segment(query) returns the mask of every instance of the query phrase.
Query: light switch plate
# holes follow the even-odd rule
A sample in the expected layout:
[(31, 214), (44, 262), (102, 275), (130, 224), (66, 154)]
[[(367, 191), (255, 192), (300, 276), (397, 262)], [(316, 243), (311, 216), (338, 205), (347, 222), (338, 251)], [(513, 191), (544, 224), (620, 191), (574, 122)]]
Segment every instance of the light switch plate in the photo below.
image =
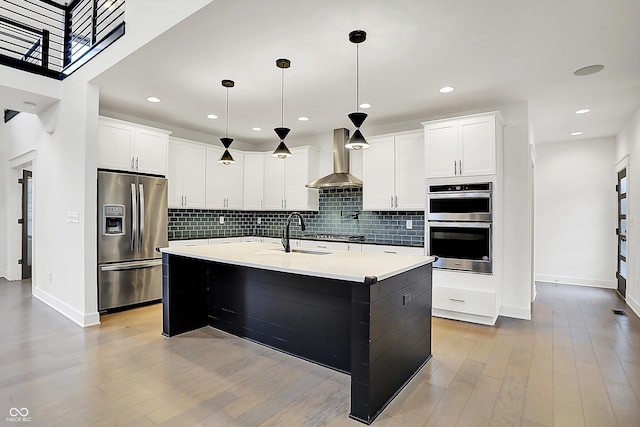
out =
[(220, 216), (219, 218), (219, 222), (220, 224), (224, 224), (224, 216)]
[(411, 228), (412, 230), (412, 220), (406, 220), (406, 229), (410, 230)]

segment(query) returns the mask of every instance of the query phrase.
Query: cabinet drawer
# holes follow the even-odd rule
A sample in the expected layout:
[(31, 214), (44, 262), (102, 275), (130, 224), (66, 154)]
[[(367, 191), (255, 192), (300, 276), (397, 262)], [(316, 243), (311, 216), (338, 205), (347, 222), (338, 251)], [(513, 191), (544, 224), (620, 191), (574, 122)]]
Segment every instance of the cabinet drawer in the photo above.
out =
[(422, 247), (392, 246), (394, 245), (382, 245), (362, 244), (362, 252), (387, 253), (405, 255), (424, 255), (424, 248)]
[(494, 317), (496, 314), (496, 294), (492, 291), (484, 291), (456, 288), (451, 288), (439, 286), (433, 286), (433, 308), (477, 315)]

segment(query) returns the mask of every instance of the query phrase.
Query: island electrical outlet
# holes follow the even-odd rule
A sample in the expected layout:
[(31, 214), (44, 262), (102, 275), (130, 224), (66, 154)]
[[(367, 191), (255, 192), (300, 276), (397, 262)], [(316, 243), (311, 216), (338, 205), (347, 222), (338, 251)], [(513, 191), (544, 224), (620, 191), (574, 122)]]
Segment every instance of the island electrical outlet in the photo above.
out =
[(411, 293), (408, 293), (403, 295), (403, 306), (410, 302), (411, 300)]

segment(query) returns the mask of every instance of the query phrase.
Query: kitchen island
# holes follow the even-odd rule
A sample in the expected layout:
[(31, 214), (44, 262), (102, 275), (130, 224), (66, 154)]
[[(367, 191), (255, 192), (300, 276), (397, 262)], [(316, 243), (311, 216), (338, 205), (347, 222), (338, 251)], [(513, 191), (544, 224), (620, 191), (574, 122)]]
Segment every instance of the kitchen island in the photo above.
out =
[(281, 246), (265, 243), (242, 242), (222, 245), (209, 245), (160, 249), (163, 253), (163, 334), (168, 337), (206, 326), (210, 326), (351, 375), (351, 410), (350, 417), (369, 424), (431, 357), (431, 257), (351, 252), (335, 252), (298, 249), (286, 254)]

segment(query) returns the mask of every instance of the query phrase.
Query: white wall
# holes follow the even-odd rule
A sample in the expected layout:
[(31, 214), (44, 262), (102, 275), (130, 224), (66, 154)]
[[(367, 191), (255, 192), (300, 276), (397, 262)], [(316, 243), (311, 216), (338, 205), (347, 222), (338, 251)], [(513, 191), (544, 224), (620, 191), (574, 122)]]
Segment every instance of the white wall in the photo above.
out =
[(617, 282), (615, 278), (617, 242), (615, 234), (617, 209), (617, 199), (615, 191), (616, 177), (614, 168), (616, 152), (615, 138), (579, 140), (536, 145), (536, 195), (537, 199), (536, 214), (536, 280), (543, 281), (612, 288), (616, 287)]
[[(60, 98), (59, 104), (36, 115), (21, 114), (3, 127), (2, 137), (9, 145), (0, 152), (0, 162), (3, 190), (0, 190), (0, 206), (15, 205), (8, 182), (17, 171), (9, 168), (8, 159), (35, 152), (34, 171), (34, 238), (33, 295), (56, 309), (81, 326), (98, 323), (96, 275), (96, 191), (98, 88), (88, 83), (100, 73), (169, 28), (210, 2), (212, 0), (192, 0), (188, 2), (160, 2), (149, 0), (133, 0), (126, 3), (127, 32), (121, 39), (62, 82), (57, 82), (0, 66), (0, 93), (11, 91), (13, 102), (33, 91), (52, 105), (52, 98)], [(0, 271), (9, 269), (8, 263), (18, 256), (19, 246), (13, 242), (14, 228), (9, 224), (13, 221), (5, 211), (0, 220), (0, 249), (1, 256)], [(66, 221), (68, 211), (79, 212), (80, 223), (72, 224)], [(0, 108), (8, 108), (6, 96), (0, 99)]]
[(632, 116), (616, 138), (616, 161), (620, 161), (629, 155), (628, 178), (628, 241), (628, 272), (626, 296), (627, 304), (640, 316), (640, 226), (634, 223), (635, 219), (640, 217), (640, 163), (638, 159), (640, 155), (640, 107)]

